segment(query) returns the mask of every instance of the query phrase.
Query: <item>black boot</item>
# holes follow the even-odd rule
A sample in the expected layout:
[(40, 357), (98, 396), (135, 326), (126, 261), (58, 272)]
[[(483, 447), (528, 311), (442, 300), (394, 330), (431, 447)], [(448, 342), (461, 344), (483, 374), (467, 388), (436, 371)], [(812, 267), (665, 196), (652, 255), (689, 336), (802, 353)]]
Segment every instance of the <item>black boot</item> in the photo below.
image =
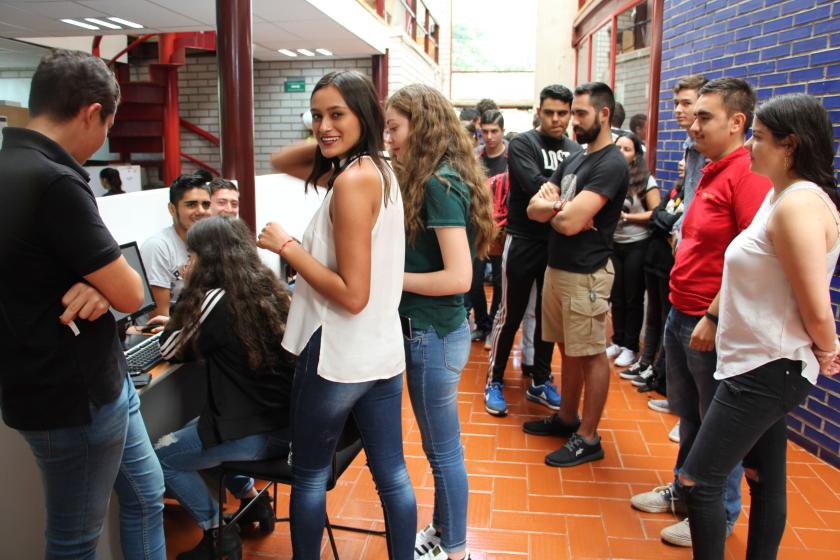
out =
[(237, 526), (226, 526), (222, 531), (216, 528), (205, 530), (202, 540), (191, 550), (178, 554), (176, 560), (241, 560), (242, 554), (241, 542)]
[(259, 523), (259, 529), (261, 533), (267, 534), (273, 532), (275, 525), (275, 514), (271, 500), (267, 493), (263, 493), (255, 499), (249, 498), (240, 500), (239, 508), (236, 513), (230, 517), (226, 516), (226, 519), (231, 519), (250, 504), (250, 506), (243, 516), (238, 519), (238, 525), (243, 529), (250, 526), (254, 523)]

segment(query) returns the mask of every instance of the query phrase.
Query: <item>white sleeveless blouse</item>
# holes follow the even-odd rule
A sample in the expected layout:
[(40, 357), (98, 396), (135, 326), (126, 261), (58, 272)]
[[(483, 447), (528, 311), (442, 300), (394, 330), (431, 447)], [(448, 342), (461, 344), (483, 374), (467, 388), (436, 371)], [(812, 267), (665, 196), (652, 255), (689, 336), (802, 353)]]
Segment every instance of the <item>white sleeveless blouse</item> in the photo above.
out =
[[(789, 186), (775, 201), (770, 202), (775, 192), (771, 189), (750, 226), (739, 234), (727, 248), (720, 296), (719, 323), (716, 336), (717, 364), (716, 379), (725, 379), (751, 371), (767, 363), (782, 358), (803, 362), (802, 375), (815, 385), (820, 368), (812, 349), (812, 341), (804, 326), (793, 291), (772, 245), (767, 236), (767, 225), (778, 202), (790, 192), (807, 189), (816, 192), (833, 213), (836, 223), (840, 224), (834, 205), (816, 184), (802, 181)], [(825, 257), (825, 270), (829, 283), (840, 254), (840, 237)]]
[[(405, 370), (405, 357), (398, 308), (402, 293), (405, 253), (404, 211), (399, 184), (389, 165), (390, 179), (389, 199), (386, 204), (384, 182), (380, 171), (382, 199), (379, 213), (371, 234), (371, 280), (369, 302), (361, 312), (354, 314), (329, 301), (315, 290), (298, 274), (282, 346), (294, 355), (300, 355), (318, 327), (322, 329), (318, 373), (323, 378), (334, 382), (351, 383), (391, 378)], [(306, 229), (301, 244), (306, 251), (329, 269), (337, 272), (337, 266), (333, 226), (330, 214), (330, 204), (334, 190), (330, 190)]]

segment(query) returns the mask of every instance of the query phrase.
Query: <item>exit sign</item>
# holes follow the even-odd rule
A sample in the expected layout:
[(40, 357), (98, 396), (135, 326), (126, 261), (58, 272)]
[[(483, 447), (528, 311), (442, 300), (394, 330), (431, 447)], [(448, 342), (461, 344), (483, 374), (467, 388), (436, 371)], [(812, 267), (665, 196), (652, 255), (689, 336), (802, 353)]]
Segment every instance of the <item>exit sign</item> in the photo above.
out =
[(302, 79), (287, 79), (284, 83), (284, 92), (305, 92), (305, 80), (301, 78)]

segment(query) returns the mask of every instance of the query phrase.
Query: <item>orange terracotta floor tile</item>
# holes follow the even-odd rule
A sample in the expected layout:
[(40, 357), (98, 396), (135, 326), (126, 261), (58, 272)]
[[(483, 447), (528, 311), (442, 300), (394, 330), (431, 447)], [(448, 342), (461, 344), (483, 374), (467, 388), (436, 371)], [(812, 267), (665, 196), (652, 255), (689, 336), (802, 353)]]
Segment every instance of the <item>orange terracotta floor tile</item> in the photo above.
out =
[[(636, 512), (629, 506), (629, 497), (669, 481), (678, 446), (668, 441), (667, 436), (677, 417), (649, 410), (646, 401), (659, 395), (641, 394), (614, 372), (600, 430), (606, 454), (605, 460), (559, 470), (545, 465), (544, 456), (562, 445), (563, 440), (525, 435), (521, 429), (522, 422), (551, 412), (523, 398), (529, 380), (520, 376), (518, 351), (513, 352), (505, 377), (505, 394), (511, 413), (505, 418), (493, 418), (484, 411), (483, 395), (488, 353), (475, 343), (467, 366), (463, 372), (458, 401), (470, 488), (468, 515), (468, 544), (475, 560), (550, 560), (604, 558), (689, 560), (691, 549), (672, 547), (660, 541), (659, 532), (679, 519), (672, 515)], [(840, 472), (792, 443), (789, 447), (788, 524), (779, 555), (780, 560), (840, 558)], [(382, 511), (362, 453), (328, 496), (328, 511), (333, 522), (365, 528), (383, 528)], [(420, 434), (407, 397), (403, 401), (403, 426), (407, 464), (418, 502), (418, 525), (424, 526), (430, 522), (434, 501), (434, 480), (420, 444)], [(291, 559), (289, 524), (278, 523), (274, 533), (264, 536), (250, 530), (242, 537), (245, 560)], [(335, 537), (340, 556), (344, 560), (385, 560), (387, 556), (385, 538), (336, 530)], [(168, 559), (193, 546), (201, 537), (200, 531), (181, 508), (169, 505), (165, 514)], [(742, 559), (745, 553), (750, 500), (747, 485), (743, 486), (744, 511), (727, 543), (726, 559)], [(289, 488), (280, 488), (277, 508), (283, 516), (288, 510)], [(325, 537), (320, 558), (331, 559), (333, 555)], [(552, 369), (559, 382), (560, 364), (556, 356)]]

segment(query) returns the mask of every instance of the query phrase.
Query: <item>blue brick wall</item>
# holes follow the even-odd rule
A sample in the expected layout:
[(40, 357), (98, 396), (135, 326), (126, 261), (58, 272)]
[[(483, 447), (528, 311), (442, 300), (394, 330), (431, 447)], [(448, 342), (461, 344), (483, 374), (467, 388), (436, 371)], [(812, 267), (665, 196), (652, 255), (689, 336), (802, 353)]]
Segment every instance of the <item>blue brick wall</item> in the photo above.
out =
[[(759, 101), (784, 93), (808, 93), (821, 99), (834, 124), (835, 140), (840, 142), (840, 1), (812, 0), (714, 0), (703, 2), (691, 0), (665, 0), (658, 126), (656, 177), (669, 189), (677, 177), (677, 164), (682, 156), (681, 145), (686, 136), (673, 119), (672, 85), (680, 78), (689, 74), (701, 73), (711, 79), (726, 76), (741, 77), (756, 88)], [(840, 377), (833, 379), (821, 377), (819, 386), (814, 388), (806, 403), (791, 414), (788, 420), (790, 437), (813, 453), (840, 468)], [(832, 280), (832, 302), (840, 331), (840, 270)], [(835, 169), (840, 169), (840, 156), (835, 147)]]

